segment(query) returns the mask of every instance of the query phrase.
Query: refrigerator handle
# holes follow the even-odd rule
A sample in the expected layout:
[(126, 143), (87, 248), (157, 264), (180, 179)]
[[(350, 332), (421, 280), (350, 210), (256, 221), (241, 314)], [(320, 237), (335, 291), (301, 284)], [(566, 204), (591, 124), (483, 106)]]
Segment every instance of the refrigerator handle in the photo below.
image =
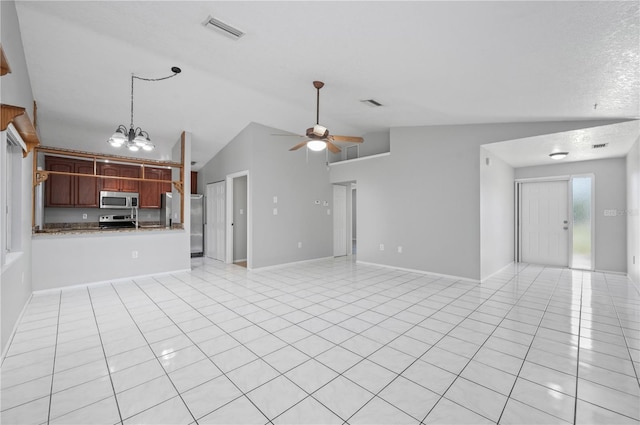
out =
[(207, 224), (206, 203), (206, 197), (203, 193), (202, 198), (202, 202), (203, 220), (203, 225), (205, 225)]

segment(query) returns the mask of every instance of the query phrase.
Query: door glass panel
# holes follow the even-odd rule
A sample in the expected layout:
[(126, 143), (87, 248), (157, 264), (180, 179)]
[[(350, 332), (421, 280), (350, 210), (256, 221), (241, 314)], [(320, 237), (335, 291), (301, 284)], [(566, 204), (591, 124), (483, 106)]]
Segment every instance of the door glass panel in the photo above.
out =
[(591, 212), (592, 177), (574, 177), (572, 180), (572, 202), (573, 224), (572, 267), (578, 269), (592, 269), (592, 247), (591, 243), (592, 239)]

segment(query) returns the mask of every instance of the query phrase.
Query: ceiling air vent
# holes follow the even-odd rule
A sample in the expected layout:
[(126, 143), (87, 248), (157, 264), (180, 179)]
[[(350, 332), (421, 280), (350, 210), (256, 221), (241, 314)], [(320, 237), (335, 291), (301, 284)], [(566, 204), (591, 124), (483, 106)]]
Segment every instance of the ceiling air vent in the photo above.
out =
[(609, 145), (607, 144), (609, 143), (602, 143), (600, 144), (594, 144), (592, 145), (592, 149), (598, 149), (603, 148)]
[(372, 107), (378, 107), (382, 106), (382, 104), (373, 99), (368, 99), (364, 100), (361, 100), (359, 101), (366, 105)]
[(224, 34), (236, 40), (240, 38), (246, 34), (238, 29), (215, 18), (208, 16), (208, 17), (203, 24), (205, 27), (219, 31)]

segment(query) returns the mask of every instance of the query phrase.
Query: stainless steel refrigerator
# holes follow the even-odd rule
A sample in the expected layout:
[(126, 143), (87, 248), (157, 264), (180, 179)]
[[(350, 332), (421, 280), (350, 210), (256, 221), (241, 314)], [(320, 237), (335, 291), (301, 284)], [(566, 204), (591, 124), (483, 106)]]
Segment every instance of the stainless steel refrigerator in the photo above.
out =
[[(191, 194), (190, 199), (190, 249), (192, 257), (203, 256), (204, 252), (204, 195), (200, 194)], [(160, 222), (162, 226), (170, 227), (172, 223), (172, 215), (171, 211), (172, 205), (172, 193), (168, 192), (161, 195), (161, 201)]]

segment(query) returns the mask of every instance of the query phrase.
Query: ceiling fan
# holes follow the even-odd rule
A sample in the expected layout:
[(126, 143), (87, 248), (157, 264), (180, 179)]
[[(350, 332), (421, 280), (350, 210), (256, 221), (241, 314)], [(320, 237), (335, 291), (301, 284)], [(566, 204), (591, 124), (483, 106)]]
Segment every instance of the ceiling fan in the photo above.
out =
[(321, 151), (326, 148), (333, 153), (339, 153), (341, 150), (334, 142), (363, 143), (363, 137), (348, 136), (330, 135), (328, 128), (319, 125), (319, 102), (320, 90), (324, 85), (324, 83), (320, 81), (314, 81), (313, 84), (317, 91), (317, 102), (316, 125), (306, 130), (306, 136), (299, 135), (298, 137), (305, 137), (309, 139), (302, 142), (292, 147), (289, 151), (295, 151), (306, 145), (310, 149), (316, 151)]

